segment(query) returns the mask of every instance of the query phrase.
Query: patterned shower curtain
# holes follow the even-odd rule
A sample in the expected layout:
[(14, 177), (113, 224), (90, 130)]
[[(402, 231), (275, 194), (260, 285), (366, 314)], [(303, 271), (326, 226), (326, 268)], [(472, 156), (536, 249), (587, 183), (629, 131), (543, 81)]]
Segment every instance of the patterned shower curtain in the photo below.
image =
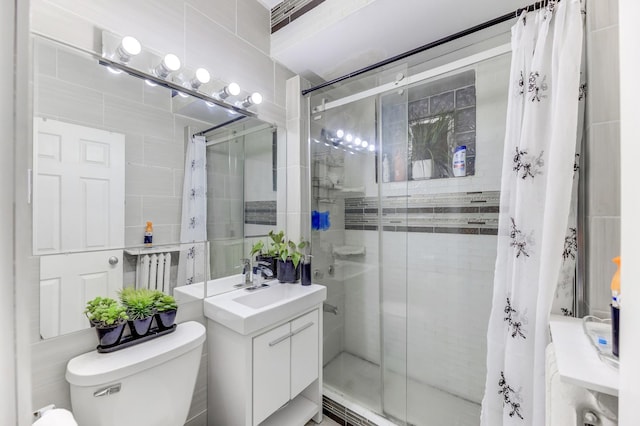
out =
[(580, 83), (583, 30), (580, 0), (565, 0), (558, 2), (550, 0), (545, 8), (537, 12), (522, 14), (512, 29), (512, 60), (502, 176), (497, 258), (495, 270), (493, 299), (487, 337), (487, 374), (481, 417), (482, 426), (517, 425), (543, 425), (545, 421), (545, 349), (548, 343), (548, 321), (554, 298), (561, 309), (567, 294), (573, 294), (573, 271), (575, 267), (575, 223), (568, 220), (575, 211), (571, 206), (576, 172), (576, 142), (578, 138), (580, 100), (583, 96)]
[(178, 268), (178, 286), (187, 285), (204, 281), (208, 271), (208, 263), (206, 257), (206, 248), (207, 232), (206, 228), (207, 206), (206, 195), (207, 191), (206, 170), (206, 140), (204, 136), (193, 136), (188, 144), (185, 159), (185, 169), (183, 187), (181, 233), (180, 237), (181, 247)]

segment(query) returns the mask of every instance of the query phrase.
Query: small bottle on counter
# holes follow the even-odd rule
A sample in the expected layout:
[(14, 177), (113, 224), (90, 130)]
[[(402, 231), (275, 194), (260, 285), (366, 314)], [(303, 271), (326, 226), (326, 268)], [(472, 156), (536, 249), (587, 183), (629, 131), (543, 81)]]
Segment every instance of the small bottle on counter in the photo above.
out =
[(144, 243), (145, 247), (149, 248), (152, 247), (153, 239), (153, 226), (152, 222), (148, 221), (146, 223), (146, 227), (144, 235)]

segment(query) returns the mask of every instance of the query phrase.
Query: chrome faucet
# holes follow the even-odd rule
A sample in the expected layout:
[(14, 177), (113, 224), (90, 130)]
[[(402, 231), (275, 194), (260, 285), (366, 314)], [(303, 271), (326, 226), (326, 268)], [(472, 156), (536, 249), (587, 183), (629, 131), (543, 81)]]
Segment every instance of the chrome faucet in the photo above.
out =
[(273, 278), (274, 275), (270, 268), (269, 269), (270, 264), (266, 262), (262, 261), (258, 261), (255, 270), (253, 284), (252, 286), (246, 288), (248, 291), (255, 290), (267, 287), (269, 287), (269, 285), (262, 282), (263, 277), (269, 278)]
[(251, 273), (252, 270), (251, 265), (251, 260), (247, 258), (242, 258), (244, 259), (241, 259), (242, 264), (239, 266), (242, 267), (242, 273), (244, 277), (242, 285), (248, 285), (252, 284)]

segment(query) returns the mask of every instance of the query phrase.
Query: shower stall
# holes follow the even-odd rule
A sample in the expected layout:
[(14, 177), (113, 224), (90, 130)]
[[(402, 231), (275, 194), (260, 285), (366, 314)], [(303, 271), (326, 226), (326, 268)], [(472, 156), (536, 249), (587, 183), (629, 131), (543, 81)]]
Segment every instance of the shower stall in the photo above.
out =
[(480, 52), (478, 45), (451, 53), (378, 70), (354, 81), (309, 96), (313, 276), (315, 281), (328, 287), (324, 318), (324, 410), (352, 424), (367, 424), (365, 417), (377, 424), (478, 426), (486, 372), (486, 331), (490, 311), (497, 242), (500, 180), (510, 62), (504, 40)]

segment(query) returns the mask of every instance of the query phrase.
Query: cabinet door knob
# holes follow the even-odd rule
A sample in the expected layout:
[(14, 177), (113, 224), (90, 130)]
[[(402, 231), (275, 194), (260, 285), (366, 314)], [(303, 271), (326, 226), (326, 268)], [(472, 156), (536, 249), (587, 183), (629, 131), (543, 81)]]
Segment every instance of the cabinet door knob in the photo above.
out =
[(114, 256), (110, 256), (112, 257), (109, 257), (108, 261), (110, 265), (116, 265), (119, 261), (118, 257)]

